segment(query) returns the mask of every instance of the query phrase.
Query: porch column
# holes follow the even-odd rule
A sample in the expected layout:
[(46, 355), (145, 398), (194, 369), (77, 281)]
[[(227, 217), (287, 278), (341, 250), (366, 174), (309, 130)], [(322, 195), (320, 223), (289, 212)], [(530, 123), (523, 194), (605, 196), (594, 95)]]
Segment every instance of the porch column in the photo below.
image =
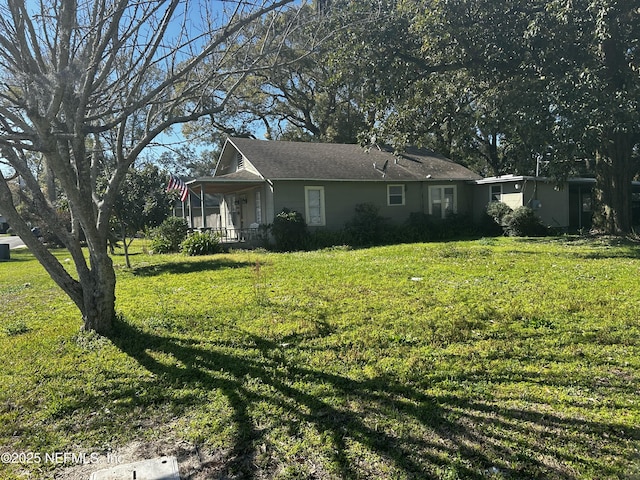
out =
[(188, 191), (187, 200), (188, 204), (189, 216), (189, 227), (193, 229), (194, 227), (193, 215), (193, 211), (191, 203), (191, 193), (192, 192)]
[(201, 192), (200, 199), (201, 207), (202, 223), (202, 227), (204, 230), (207, 226), (206, 220), (205, 205), (204, 192), (202, 183), (201, 182), (200, 189), (200, 194)]

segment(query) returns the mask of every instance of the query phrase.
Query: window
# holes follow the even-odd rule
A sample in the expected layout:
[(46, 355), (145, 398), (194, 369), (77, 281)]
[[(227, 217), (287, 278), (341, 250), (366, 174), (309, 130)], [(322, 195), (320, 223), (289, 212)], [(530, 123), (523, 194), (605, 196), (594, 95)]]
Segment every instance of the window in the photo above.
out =
[(326, 222), (325, 215), (324, 187), (307, 186), (305, 189), (305, 209), (307, 226), (324, 226)]
[(429, 188), (429, 213), (435, 217), (444, 219), (449, 214), (456, 213), (457, 209), (457, 192), (455, 186), (433, 186)]
[(491, 185), (490, 188), (490, 197), (489, 201), (491, 202), (495, 201), (498, 202), (502, 201), (502, 185), (500, 184), (498, 185)]
[(400, 206), (405, 205), (405, 185), (388, 185), (387, 188), (388, 206)]

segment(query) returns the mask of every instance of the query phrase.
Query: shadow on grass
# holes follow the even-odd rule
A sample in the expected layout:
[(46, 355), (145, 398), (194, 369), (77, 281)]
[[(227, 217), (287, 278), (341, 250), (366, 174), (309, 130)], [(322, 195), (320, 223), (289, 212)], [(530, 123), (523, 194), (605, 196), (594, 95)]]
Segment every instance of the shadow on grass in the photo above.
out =
[[(621, 237), (575, 236), (562, 236), (560, 237), (535, 237), (519, 238), (515, 240), (519, 243), (576, 246), (590, 247), (595, 250), (588, 252), (582, 252), (568, 251), (566, 256), (574, 258), (593, 259), (628, 258), (633, 259), (640, 258), (640, 241), (630, 238)], [(538, 252), (512, 251), (512, 253), (527, 254), (538, 254)]]
[(249, 262), (240, 262), (223, 259), (212, 260), (192, 262), (184, 261), (173, 261), (160, 264), (148, 265), (134, 267), (134, 275), (142, 277), (150, 277), (165, 274), (182, 274), (207, 271), (235, 268), (241, 268), (253, 265)]
[[(608, 441), (630, 442), (640, 440), (640, 429), (630, 430), (614, 424), (599, 423), (542, 412), (500, 406), (455, 395), (429, 395), (416, 385), (406, 385), (387, 377), (359, 380), (307, 367), (287, 358), (284, 344), (247, 334), (240, 343), (204, 343), (199, 340), (149, 333), (122, 321), (117, 326), (118, 335), (113, 340), (114, 344), (155, 376), (157, 402), (174, 402), (166, 390), (195, 387), (221, 392), (230, 406), (235, 437), (225, 461), (210, 467), (207, 478), (264, 478), (265, 469), (277, 469), (269, 459), (261, 458), (261, 448), (270, 443), (269, 432), (255, 417), (256, 409), (268, 407), (270, 412), (286, 412), (273, 420), (303, 442), (302, 425), (309, 425), (322, 435), (329, 448), (315, 459), (307, 452), (305, 457), (286, 460), (292, 464), (332, 465), (326, 475), (326, 465), (313, 475), (297, 473), (305, 478), (381, 478), (488, 478), (495, 474), (504, 478), (576, 478), (574, 467), (584, 461), (583, 455), (603, 455), (610, 446), (596, 443), (599, 436), (606, 433)], [(203, 404), (202, 397), (181, 395), (179, 411)], [(109, 396), (136, 395), (132, 391), (110, 392)], [(615, 476), (616, 469), (598, 472), (603, 477)], [(255, 389), (255, 381), (268, 388)], [(330, 393), (318, 394), (318, 388)], [(158, 358), (171, 358), (168, 363)]]
[(31, 261), (32, 259), (33, 258), (20, 257), (16, 255), (13, 254), (13, 251), (11, 251), (10, 259), (0, 259), (0, 265), (9, 265), (13, 263), (14, 264), (20, 262)]

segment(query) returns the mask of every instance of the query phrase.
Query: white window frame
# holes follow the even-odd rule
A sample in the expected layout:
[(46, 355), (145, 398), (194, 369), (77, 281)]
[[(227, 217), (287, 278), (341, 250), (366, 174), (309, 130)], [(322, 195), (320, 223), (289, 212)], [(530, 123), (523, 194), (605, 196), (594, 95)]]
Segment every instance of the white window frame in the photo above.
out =
[[(306, 222), (308, 226), (326, 226), (325, 203), (325, 195), (323, 186), (304, 186), (305, 204), (305, 214)], [(312, 217), (310, 213), (310, 209), (309, 194), (312, 191), (319, 191), (319, 199), (320, 203), (319, 208), (320, 209), (319, 216), (319, 221), (312, 222)]]
[[(429, 214), (433, 216), (433, 191), (437, 189), (441, 190), (441, 202), (444, 197), (444, 193), (445, 189), (453, 188), (453, 206), (452, 213), (457, 213), (457, 185), (433, 185), (429, 187)], [(441, 217), (442, 219), (446, 218), (446, 210), (441, 209)]]
[(495, 193), (494, 195), (493, 189), (497, 187), (498, 187), (500, 191), (499, 194), (499, 198), (497, 201), (502, 201), (503, 191), (503, 185), (501, 184), (491, 184), (489, 188), (489, 202), (491, 202), (496, 201), (494, 198)]
[[(400, 206), (404, 206), (406, 203), (406, 189), (404, 184), (388, 184), (387, 187), (387, 205), (393, 207)], [(401, 203), (391, 203), (391, 189), (394, 187), (401, 187), (401, 192), (400, 194), (401, 198)], [(399, 195), (395, 192), (392, 196), (396, 197)]]

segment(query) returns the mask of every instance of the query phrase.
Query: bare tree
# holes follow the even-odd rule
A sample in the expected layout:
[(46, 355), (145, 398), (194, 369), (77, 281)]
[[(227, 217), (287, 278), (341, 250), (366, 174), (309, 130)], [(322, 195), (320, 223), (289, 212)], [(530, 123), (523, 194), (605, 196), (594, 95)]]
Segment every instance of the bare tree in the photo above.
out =
[[(187, 0), (42, 0), (35, 2), (0, 0), (0, 210), (54, 280), (80, 309), (85, 328), (106, 335), (112, 332), (115, 315), (115, 273), (107, 249), (109, 219), (125, 175), (140, 153), (170, 127), (209, 115), (213, 123), (248, 74), (272, 66), (275, 56), (289, 30), (296, 27), (296, 15), (287, 15), (287, 24), (277, 21), (279, 10), (296, 8), (293, 0), (210, 2)], [(49, 251), (30, 232), (30, 226), (17, 211), (7, 181), (17, 173), (32, 212), (63, 242), (74, 262), (77, 274), (69, 273)], [(26, 159), (39, 155), (66, 198), (73, 222), (70, 230), (61, 219), (59, 208), (36, 178)], [(116, 145), (109, 162), (115, 164), (105, 189), (97, 188), (105, 153), (101, 145)], [(261, 30), (259, 49), (252, 28), (259, 23), (263, 29), (265, 18), (273, 18), (271, 35), (265, 38)], [(84, 241), (89, 250), (88, 262), (81, 248)]]

